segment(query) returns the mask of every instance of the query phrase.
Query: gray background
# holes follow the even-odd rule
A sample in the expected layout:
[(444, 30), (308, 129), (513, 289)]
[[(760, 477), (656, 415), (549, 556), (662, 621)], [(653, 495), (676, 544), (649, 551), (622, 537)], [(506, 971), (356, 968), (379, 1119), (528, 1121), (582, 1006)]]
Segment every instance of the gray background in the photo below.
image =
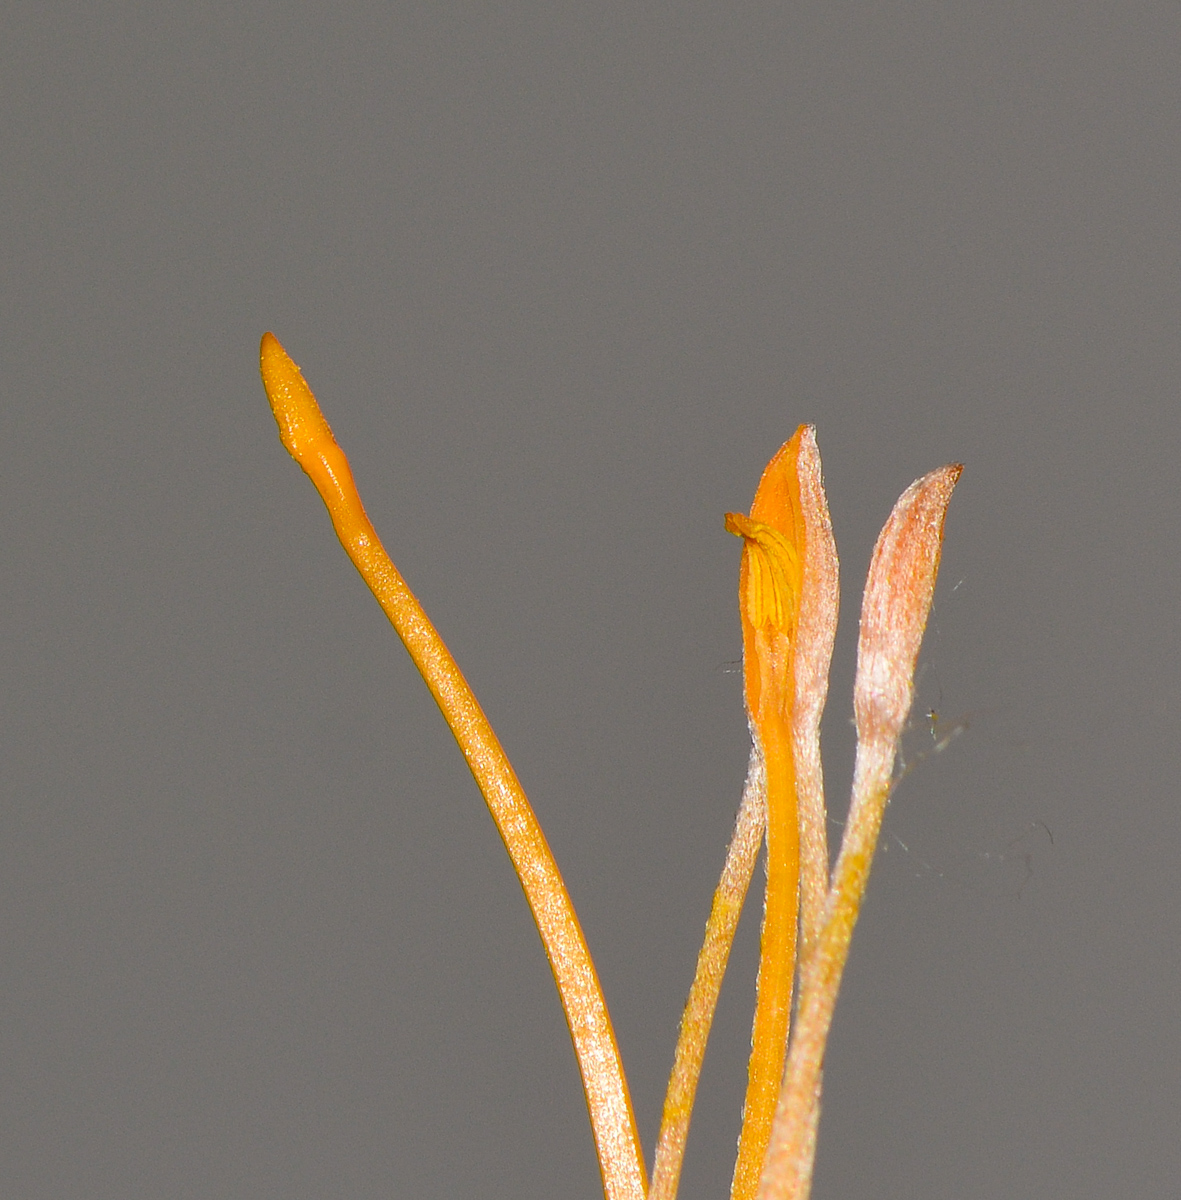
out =
[[(646, 1144), (652, 1146), (679, 1013), (746, 765), (735, 594), (739, 544), (721, 529), (725, 509), (746, 509), (764, 462), (801, 420), (817, 424), (843, 566), (844, 604), (825, 744), (834, 819), (843, 812), (851, 768), (850, 698), (857, 604), (872, 541), (898, 492), (928, 468), (962, 459), (908, 756), (933, 744), (921, 711), (971, 726), (946, 752), (920, 760), (893, 803), (833, 1033), (816, 1198), (1175, 1197), (1181, 1170), (1177, 589), (1180, 10), (1175, 3), (344, 3), (337, 4), (13, 4), (0, 21), (3, 751), (0, 755), (0, 1195), (17, 1198), (595, 1197), (599, 1184), (572, 1054), (537, 938), (493, 827), (425, 688), (333, 538), (320, 501), (279, 445), (257, 375), (258, 336), (273, 328), (319, 393), (388, 547), (458, 656), (518, 767), (572, 889), (611, 1002)], [(708, 1064), (686, 1167), (685, 1200), (726, 1194), (744, 1076), (758, 920), (747, 916)]]

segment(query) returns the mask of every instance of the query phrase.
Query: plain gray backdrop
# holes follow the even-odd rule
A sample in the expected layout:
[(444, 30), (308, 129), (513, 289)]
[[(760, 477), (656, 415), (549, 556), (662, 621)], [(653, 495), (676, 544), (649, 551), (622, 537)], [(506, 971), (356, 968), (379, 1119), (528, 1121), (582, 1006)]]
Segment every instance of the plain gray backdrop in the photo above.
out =
[[(1181, 9), (1174, 3), (536, 3), (40, 3), (0, 16), (2, 780), (0, 830), (0, 1195), (18, 1200), (587, 1197), (600, 1189), (577, 1073), (551, 979), (509, 862), (451, 738), (400, 645), (335, 541), (320, 500), (280, 446), (257, 374), (258, 337), (274, 329), (321, 398), (389, 550), (450, 643), (516, 764), (572, 890), (610, 1002), (650, 1155), (678, 1020), (746, 768), (735, 588), (740, 547), (721, 527), (726, 509), (746, 510), (764, 463), (802, 420), (816, 423), (842, 563), (843, 609), (824, 742), (835, 840), (852, 772), (851, 687), (859, 596), (873, 541), (895, 498), (917, 475), (953, 459), (967, 464), (951, 510), (903, 784), (892, 803), (832, 1036), (815, 1200), (1175, 1197), (1181, 1172), (1181, 807), (1177, 790)], [(753, 905), (740, 933), (688, 1149), (684, 1200), (725, 1196), (745, 1074), (759, 913)], [(934, 754), (929, 710), (963, 734)]]

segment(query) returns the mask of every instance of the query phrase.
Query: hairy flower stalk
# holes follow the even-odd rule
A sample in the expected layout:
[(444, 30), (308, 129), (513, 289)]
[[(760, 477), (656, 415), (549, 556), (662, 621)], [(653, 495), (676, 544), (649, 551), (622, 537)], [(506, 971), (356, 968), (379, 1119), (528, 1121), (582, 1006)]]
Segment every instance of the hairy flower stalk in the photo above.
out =
[(682, 1018), (673, 1067), (664, 1104), (648, 1200), (675, 1200), (694, 1102), (710, 1030), (735, 933), (765, 833), (766, 819), (766, 778), (762, 757), (755, 746), (751, 754), (746, 783), (720, 882), (715, 893), (694, 978)]
[[(961, 468), (951, 465), (919, 479), (901, 496), (876, 545), (863, 603), (855, 694), (858, 745), (850, 815), (830, 887), (820, 736), (838, 608), (838, 565), (813, 427), (802, 425), (766, 466), (748, 516), (726, 513), (726, 528), (744, 539), (739, 586), (746, 707), (753, 741), (746, 786), (680, 1028), (649, 1192), (628, 1089), (602, 991), (568, 893), (521, 785), (460, 669), (383, 548), (362, 506), (347, 462), (301, 373), (272, 334), (265, 334), (261, 345), (261, 373), (285, 447), (308, 474), (325, 502), (342, 545), (397, 631), (451, 728), (493, 817), (532, 910), (562, 1000), (584, 1086), (607, 1200), (675, 1200), (697, 1084), (730, 950), (761, 846), (767, 845), (767, 875), (752, 1048), (731, 1200), (806, 1200), (810, 1189), (825, 1047), (838, 989), (892, 783), (898, 740), (911, 707), (915, 664), (933, 594), (946, 509)], [(794, 1023), (791, 1014), (798, 959), (800, 992)]]

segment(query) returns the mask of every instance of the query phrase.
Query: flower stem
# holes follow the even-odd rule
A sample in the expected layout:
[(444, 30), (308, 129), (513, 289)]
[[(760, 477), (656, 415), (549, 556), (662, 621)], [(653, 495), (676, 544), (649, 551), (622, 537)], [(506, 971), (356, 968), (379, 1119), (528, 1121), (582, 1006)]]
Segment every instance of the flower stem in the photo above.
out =
[(513, 768), (459, 667), (386, 552), (364, 510), (348, 464), (300, 371), (270, 332), (261, 339), (261, 372), (284, 445), (312, 480), (327, 507), (341, 543), (402, 640), (435, 699), (468, 764), (504, 842), (535, 919), (560, 994), (583, 1081), (607, 1200), (645, 1200), (646, 1184), (640, 1145), (627, 1085), (602, 990), (570, 898), (547, 843)]
[(850, 824), (835, 868), (826, 921), (809, 955), (802, 965), (800, 1006), (793, 1029), (786, 1078), (776, 1111), (775, 1124), (763, 1169), (759, 1200), (805, 1200), (809, 1191), (814, 1153), (824, 1052), (853, 930), (865, 891), (890, 784), (895, 747), (858, 747), (854, 787), (859, 820)]
[(665, 1102), (648, 1200), (675, 1200), (693, 1106), (710, 1030), (735, 933), (761, 846), (766, 822), (765, 772), (760, 755), (752, 750), (744, 792), (719, 884), (715, 893), (694, 978), (683, 1015)]

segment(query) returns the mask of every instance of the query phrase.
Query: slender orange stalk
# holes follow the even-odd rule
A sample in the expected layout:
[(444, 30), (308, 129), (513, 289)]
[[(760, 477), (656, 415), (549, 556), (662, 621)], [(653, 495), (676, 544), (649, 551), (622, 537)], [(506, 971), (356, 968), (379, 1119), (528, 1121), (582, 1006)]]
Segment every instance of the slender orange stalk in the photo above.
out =
[(757, 1200), (806, 1200), (810, 1190), (817, 1102), (825, 1046), (853, 930), (865, 890), (892, 778), (898, 742), (912, 703), (914, 670), (930, 607), (938, 568), (946, 509), (963, 467), (953, 464), (925, 475), (902, 494), (876, 543), (863, 601), (854, 697), (858, 744), (850, 812), (822, 927), (813, 950), (803, 961), (799, 1011), (793, 1032), (790, 1056)]
[(340, 541), (404, 643), (459, 744), (505, 844), (532, 911), (560, 993), (582, 1077), (607, 1200), (645, 1200), (646, 1184), (640, 1145), (626, 1081), (602, 991), (572, 903), (546, 841), (511, 764), (454, 659), (384, 549), (363, 508), (347, 462), (300, 371), (272, 334), (266, 333), (261, 344), (261, 372), (284, 446), (311, 478), (326, 505)]
[(739, 590), (743, 634), (746, 704), (754, 742), (765, 765), (767, 817), (767, 881), (747, 1091), (731, 1194), (733, 1200), (751, 1200), (756, 1191), (781, 1083), (791, 1009), (799, 903), (799, 825), (792, 723), (795, 694), (794, 666), (806, 531), (801, 510), (797, 462), (805, 429), (803, 425), (769, 463), (757, 489), (749, 518), (735, 513), (726, 514), (726, 528), (744, 538)]
[(722, 874), (711, 908), (692, 986), (682, 1018), (662, 1119), (648, 1200), (675, 1200), (695, 1096), (709, 1034), (733, 940), (762, 843), (766, 821), (765, 772), (760, 753), (752, 750), (744, 792)]

